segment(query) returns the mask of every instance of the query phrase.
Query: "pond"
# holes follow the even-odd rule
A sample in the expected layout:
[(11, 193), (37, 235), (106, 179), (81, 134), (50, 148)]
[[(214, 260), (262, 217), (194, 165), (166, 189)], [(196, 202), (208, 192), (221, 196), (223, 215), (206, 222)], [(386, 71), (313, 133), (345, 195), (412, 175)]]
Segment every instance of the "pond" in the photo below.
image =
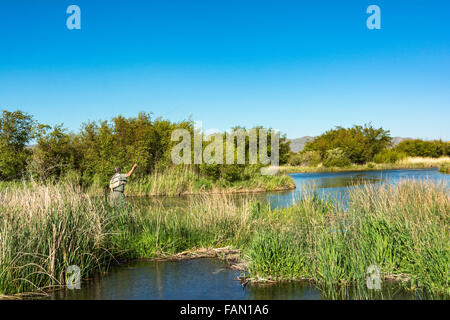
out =
[[(53, 293), (49, 299), (306, 299), (324, 299), (330, 298), (307, 282), (288, 282), (271, 285), (248, 285), (244, 287), (236, 280), (241, 273), (227, 268), (224, 262), (216, 259), (196, 259), (179, 261), (140, 261), (124, 266), (113, 268), (107, 275), (83, 282), (81, 290), (61, 290)], [(394, 184), (404, 179), (417, 180), (429, 180), (449, 185), (450, 176), (439, 173), (437, 169), (428, 169), (424, 170), (399, 170), (329, 173), (300, 173), (291, 175), (296, 183), (296, 190), (288, 192), (259, 194), (251, 196), (264, 201), (269, 201), (272, 207), (289, 206), (299, 198), (304, 190), (313, 189), (320, 197), (329, 197), (345, 201), (349, 189), (365, 183), (378, 184), (385, 181)], [(404, 291), (397, 285), (383, 282), (382, 289), (374, 298), (395, 299), (416, 299), (416, 297)], [(169, 206), (181, 206), (192, 197), (176, 197), (136, 199), (130, 201), (157, 201)], [(351, 299), (354, 295), (350, 291), (346, 297)], [(250, 195), (238, 195), (237, 200)]]
[[(290, 174), (296, 185), (296, 189), (291, 191), (248, 194), (237, 194), (232, 196), (238, 202), (249, 198), (250, 197), (265, 203), (269, 202), (272, 208), (292, 206), (305, 192), (313, 192), (320, 197), (332, 199), (340, 204), (345, 205), (348, 199), (348, 190), (366, 184), (379, 184), (383, 182), (387, 182), (395, 184), (403, 180), (421, 180), (450, 185), (450, 175), (440, 173), (436, 167), (429, 169), (405, 170), (365, 171), (327, 173), (300, 173)], [(169, 196), (143, 197), (127, 198), (127, 201), (146, 206), (157, 204), (167, 207), (184, 207), (187, 203), (203, 196), (201, 195), (186, 195), (182, 196)]]
[[(237, 279), (241, 273), (227, 268), (223, 260), (203, 258), (199, 259), (176, 261), (139, 261), (126, 266), (115, 267), (106, 275), (101, 278), (95, 278), (91, 281), (83, 282), (81, 290), (63, 290), (54, 292), (50, 299), (105, 300), (135, 300), (158, 299), (181, 300), (190, 299), (206, 300), (210, 299), (227, 300), (247, 300), (251, 299), (264, 300), (290, 299), (295, 300), (316, 300), (326, 298), (320, 291), (307, 282), (301, 282), (295, 281), (269, 285), (248, 285), (244, 287)], [(413, 295), (407, 293), (396, 286), (383, 283), (382, 290), (375, 298), (404, 299), (416, 299)]]
[(345, 206), (348, 200), (348, 192), (350, 188), (356, 188), (365, 184), (378, 184), (385, 183), (396, 184), (403, 180), (413, 181), (431, 181), (435, 183), (441, 183), (450, 186), (450, 175), (446, 174), (440, 173), (436, 167), (429, 169), (421, 169), (411, 170), (399, 169), (399, 170), (339, 172), (331, 173), (296, 173), (291, 175), (295, 182), (296, 188), (294, 191), (268, 194), (265, 196), (271, 204), (271, 208), (291, 206), (293, 202), (298, 200), (306, 190), (313, 190), (319, 197), (332, 199)]

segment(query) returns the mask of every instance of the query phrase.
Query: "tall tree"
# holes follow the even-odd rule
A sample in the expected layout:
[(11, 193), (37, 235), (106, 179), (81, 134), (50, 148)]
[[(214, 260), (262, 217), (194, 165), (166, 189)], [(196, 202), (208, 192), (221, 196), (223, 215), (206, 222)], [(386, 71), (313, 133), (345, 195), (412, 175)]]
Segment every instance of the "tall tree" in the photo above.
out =
[(33, 137), (34, 127), (35, 123), (31, 115), (18, 110), (11, 112), (3, 109), (0, 119), (0, 179), (5, 180), (9, 180), (21, 177), (25, 171), (27, 161), (31, 153), (30, 150), (25, 148)]

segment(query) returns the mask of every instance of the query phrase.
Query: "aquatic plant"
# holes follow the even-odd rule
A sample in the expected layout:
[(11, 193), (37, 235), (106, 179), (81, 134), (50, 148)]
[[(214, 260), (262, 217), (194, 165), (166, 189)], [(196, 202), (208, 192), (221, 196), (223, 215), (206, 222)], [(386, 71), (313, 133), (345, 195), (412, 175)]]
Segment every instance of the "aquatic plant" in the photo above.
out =
[(199, 248), (219, 248), (228, 247), (241, 250), (242, 268), (248, 271), (249, 281), (309, 279), (331, 298), (344, 298), (349, 287), (356, 288), (356, 297), (370, 297), (366, 286), (367, 268), (371, 265), (378, 265), (383, 280), (392, 279), (400, 280), (403, 286), (418, 295), (432, 298), (449, 297), (448, 272), (450, 257), (450, 201), (447, 187), (429, 182), (406, 181), (395, 185), (369, 185), (351, 189), (348, 211), (331, 201), (321, 199), (312, 193), (306, 194), (292, 207), (275, 209), (250, 198), (239, 201), (227, 194), (206, 195), (186, 200), (183, 206), (141, 205), (137, 202), (113, 206), (105, 198), (91, 196), (70, 183), (39, 185), (31, 183), (3, 187), (0, 193), (0, 294), (11, 294), (29, 292), (45, 292), (46, 288), (65, 284), (66, 269), (70, 265), (79, 265), (84, 278), (96, 272), (105, 272), (111, 264), (130, 259), (164, 257), (187, 251), (195, 252)]

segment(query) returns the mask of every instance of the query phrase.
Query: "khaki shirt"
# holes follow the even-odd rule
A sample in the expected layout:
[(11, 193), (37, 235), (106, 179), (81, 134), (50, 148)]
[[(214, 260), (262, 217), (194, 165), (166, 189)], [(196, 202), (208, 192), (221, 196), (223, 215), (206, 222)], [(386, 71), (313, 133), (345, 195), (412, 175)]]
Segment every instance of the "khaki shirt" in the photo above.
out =
[(126, 174), (120, 174), (116, 173), (112, 178), (112, 179), (116, 178), (120, 178), (119, 179), (124, 182), (120, 184), (121, 185), (113, 189), (114, 192), (124, 192), (124, 188), (127, 181), (127, 179)]

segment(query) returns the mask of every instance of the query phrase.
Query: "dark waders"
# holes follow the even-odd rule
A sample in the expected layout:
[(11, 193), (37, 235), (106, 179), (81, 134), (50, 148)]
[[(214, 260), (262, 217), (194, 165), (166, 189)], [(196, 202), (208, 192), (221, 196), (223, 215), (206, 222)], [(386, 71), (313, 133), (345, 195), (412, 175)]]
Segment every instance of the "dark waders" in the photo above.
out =
[(125, 200), (124, 193), (119, 191), (113, 191), (111, 195), (111, 197), (112, 201), (116, 203), (125, 202)]

